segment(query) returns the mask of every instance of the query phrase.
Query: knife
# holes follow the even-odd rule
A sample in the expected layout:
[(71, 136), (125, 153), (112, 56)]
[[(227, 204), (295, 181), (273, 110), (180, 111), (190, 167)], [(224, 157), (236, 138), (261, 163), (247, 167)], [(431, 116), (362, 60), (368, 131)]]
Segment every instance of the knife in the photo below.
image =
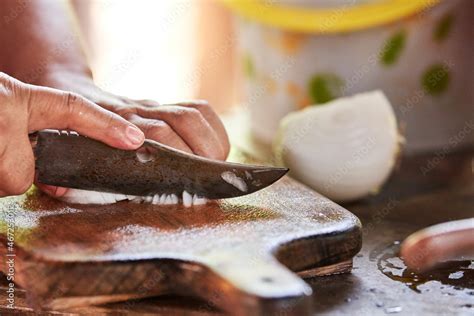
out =
[(36, 133), (33, 144), (35, 157), (37, 178), (40, 183), (64, 187), (141, 196), (146, 196), (158, 194), (174, 194), (181, 196), (183, 191), (210, 199), (219, 199), (236, 197), (252, 193), (270, 185), (287, 173), (288, 169), (226, 162), (209, 159), (183, 152), (151, 140), (145, 140), (144, 144), (137, 150), (123, 150), (114, 148), (95, 140), (70, 131), (43, 130)]

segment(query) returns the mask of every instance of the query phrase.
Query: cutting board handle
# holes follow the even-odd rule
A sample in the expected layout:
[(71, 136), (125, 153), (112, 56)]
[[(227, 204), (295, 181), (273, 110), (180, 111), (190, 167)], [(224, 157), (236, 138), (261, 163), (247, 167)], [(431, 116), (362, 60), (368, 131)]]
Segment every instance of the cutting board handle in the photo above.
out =
[(220, 250), (209, 254), (200, 259), (208, 268), (217, 281), (213, 285), (214, 293), (205, 298), (211, 301), (215, 301), (218, 306), (225, 306), (229, 304), (241, 310), (232, 310), (232, 314), (265, 315), (272, 314), (272, 310), (279, 313), (286, 310), (297, 311), (301, 315), (309, 313), (311, 306), (311, 298), (312, 291), (311, 287), (295, 274), (275, 259), (270, 253), (259, 251), (251, 251), (247, 248), (242, 250), (234, 249), (226, 251)]

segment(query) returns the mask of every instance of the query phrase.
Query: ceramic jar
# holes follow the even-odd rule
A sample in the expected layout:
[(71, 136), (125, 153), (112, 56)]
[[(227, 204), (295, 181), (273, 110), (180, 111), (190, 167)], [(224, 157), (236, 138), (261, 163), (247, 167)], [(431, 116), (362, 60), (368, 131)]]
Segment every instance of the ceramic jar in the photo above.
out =
[(319, 0), (223, 0), (236, 14), (239, 51), (244, 77), (245, 103), (247, 107), (253, 135), (262, 142), (270, 144), (274, 138), (280, 121), (287, 113), (309, 106), (319, 106), (335, 98), (380, 88), (388, 97), (396, 112), (401, 130), (406, 139), (405, 153), (414, 153), (422, 151), (442, 150), (449, 151), (465, 146), (474, 145), (474, 124), (472, 44), (474, 13), (474, 2), (470, 0), (429, 1), (423, 0), (339, 0), (335, 1)]

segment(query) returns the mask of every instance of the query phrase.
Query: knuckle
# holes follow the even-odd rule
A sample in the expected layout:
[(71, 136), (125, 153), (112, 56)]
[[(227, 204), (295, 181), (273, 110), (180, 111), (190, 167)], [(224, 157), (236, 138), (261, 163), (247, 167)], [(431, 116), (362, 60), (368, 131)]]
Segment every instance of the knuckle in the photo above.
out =
[(197, 121), (201, 115), (201, 114), (197, 109), (184, 107), (181, 107), (174, 109), (171, 111), (167, 111), (164, 117), (166, 121), (178, 123), (186, 121), (188, 122), (192, 122), (191, 124), (195, 123), (196, 119)]
[(199, 110), (198, 110), (194, 108), (187, 108), (182, 110), (182, 114), (181, 115), (184, 120), (197, 121), (199, 121), (203, 119), (202, 115)]
[(78, 109), (79, 106), (82, 105), (83, 101), (81, 96), (72, 92), (64, 92), (64, 105), (66, 108), (66, 112), (68, 117), (73, 117)]
[(64, 92), (65, 104), (68, 107), (69, 111), (74, 111), (77, 105), (82, 103), (82, 97), (79, 95), (75, 93), (71, 92)]
[(206, 100), (197, 100), (195, 101), (194, 101), (186, 103), (186, 105), (192, 108), (194, 108), (201, 111), (207, 111), (212, 110), (212, 108)]
[(144, 128), (145, 130), (145, 134), (149, 137), (153, 138), (153, 139), (169, 137), (173, 132), (172, 128), (169, 125), (162, 121), (156, 121), (152, 123), (147, 123)]
[(134, 116), (138, 114), (138, 108), (135, 106), (126, 105), (124, 106), (114, 106), (111, 110), (121, 116), (127, 120), (131, 120)]
[(201, 111), (208, 112), (213, 112), (212, 108), (208, 102), (206, 101), (202, 101), (204, 102), (199, 102), (194, 104), (194, 107), (199, 110)]
[(148, 99), (144, 99), (142, 100), (138, 100), (137, 102), (141, 105), (147, 107), (154, 108), (160, 106), (160, 103), (157, 102), (153, 100)]
[[(67, 129), (68, 128), (73, 125), (73, 121), (74, 122), (79, 118), (77, 117), (78, 111), (78, 106), (80, 106), (81, 101), (81, 97), (78, 95), (74, 93), (70, 92), (64, 92), (63, 95), (64, 116), (64, 120), (66, 124)], [(81, 111), (79, 109), (79, 115)]]
[(113, 111), (128, 121), (134, 124), (139, 124), (140, 122), (140, 118), (138, 114), (138, 112), (136, 108), (132, 108), (127, 107), (123, 108), (114, 108)]

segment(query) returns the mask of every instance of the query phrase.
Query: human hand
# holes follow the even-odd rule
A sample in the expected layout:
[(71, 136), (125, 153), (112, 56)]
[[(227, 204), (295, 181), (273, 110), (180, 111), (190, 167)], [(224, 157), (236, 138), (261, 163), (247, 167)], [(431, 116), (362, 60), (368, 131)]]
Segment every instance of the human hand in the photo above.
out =
[[(43, 85), (77, 93), (83, 96), (106, 109), (118, 114), (140, 128), (144, 133), (147, 139), (151, 139), (186, 152), (191, 153), (213, 159), (225, 160), (229, 152), (230, 148), (228, 137), (225, 128), (217, 115), (205, 101), (195, 101), (166, 105), (160, 105), (156, 102), (147, 100), (132, 100), (106, 92), (95, 85), (89, 74), (56, 69), (48, 71), (38, 83)], [(65, 195), (69, 189), (44, 185), (39, 183), (34, 183), (44, 192), (55, 197), (60, 197)]]
[[(72, 129), (84, 135), (121, 149), (136, 149), (144, 142), (144, 133), (134, 125), (118, 115), (102, 108), (90, 101), (76, 94), (43, 87), (26, 84), (0, 72), (0, 196), (18, 195), (23, 193), (32, 185), (35, 173), (33, 152), (29, 139), (28, 134), (38, 130), (50, 128), (57, 129)], [(43, 186), (49, 192), (57, 192), (57, 188), (49, 186)]]
[(69, 71), (62, 71), (57, 69), (48, 73), (39, 84), (67, 91), (72, 91), (81, 95), (107, 109), (120, 115), (137, 126), (144, 132), (147, 139), (151, 139), (186, 152), (213, 159), (225, 160), (229, 152), (230, 146), (226, 131), (220, 119), (206, 101), (193, 101), (161, 105), (154, 101), (146, 100), (133, 100), (106, 92), (95, 85), (91, 78), (86, 74)]

